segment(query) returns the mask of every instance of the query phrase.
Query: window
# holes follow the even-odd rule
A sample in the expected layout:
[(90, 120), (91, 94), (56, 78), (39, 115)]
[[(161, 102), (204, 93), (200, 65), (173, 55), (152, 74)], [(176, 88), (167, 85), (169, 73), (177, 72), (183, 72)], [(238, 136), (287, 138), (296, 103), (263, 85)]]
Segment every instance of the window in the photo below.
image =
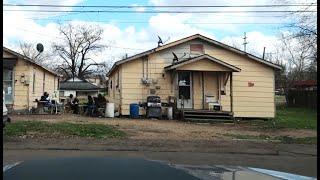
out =
[(204, 53), (204, 49), (203, 44), (190, 44), (190, 53), (193, 54), (203, 54)]
[(117, 74), (116, 87), (117, 90), (119, 87), (119, 71)]
[(12, 104), (13, 102), (13, 71), (9, 69), (3, 69), (3, 90), (5, 93), (5, 104)]
[(36, 77), (36, 72), (33, 72), (33, 93), (35, 93), (35, 87), (36, 81), (35, 83), (36, 80), (35, 75)]

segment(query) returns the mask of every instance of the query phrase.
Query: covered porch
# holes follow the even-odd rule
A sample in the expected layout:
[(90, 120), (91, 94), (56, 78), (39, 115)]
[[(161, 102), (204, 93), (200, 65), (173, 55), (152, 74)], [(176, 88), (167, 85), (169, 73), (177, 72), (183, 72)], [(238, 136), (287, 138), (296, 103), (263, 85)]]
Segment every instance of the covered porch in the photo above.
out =
[(176, 108), (181, 114), (185, 120), (199, 120), (222, 119), (231, 119), (233, 115), (233, 97), (232, 78), (233, 72), (239, 72), (240, 69), (208, 55), (202, 55), (197, 57), (179, 61), (178, 61), (164, 69), (170, 73), (176, 99), (177, 99)]

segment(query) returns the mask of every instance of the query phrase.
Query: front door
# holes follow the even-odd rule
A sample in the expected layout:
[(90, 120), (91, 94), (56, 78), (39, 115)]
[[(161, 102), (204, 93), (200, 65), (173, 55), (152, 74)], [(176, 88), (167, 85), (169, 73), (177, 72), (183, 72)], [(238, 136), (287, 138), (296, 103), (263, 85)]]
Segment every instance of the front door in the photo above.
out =
[(192, 82), (191, 73), (189, 72), (178, 72), (178, 97), (177, 106), (178, 108), (182, 108), (191, 109), (192, 107)]

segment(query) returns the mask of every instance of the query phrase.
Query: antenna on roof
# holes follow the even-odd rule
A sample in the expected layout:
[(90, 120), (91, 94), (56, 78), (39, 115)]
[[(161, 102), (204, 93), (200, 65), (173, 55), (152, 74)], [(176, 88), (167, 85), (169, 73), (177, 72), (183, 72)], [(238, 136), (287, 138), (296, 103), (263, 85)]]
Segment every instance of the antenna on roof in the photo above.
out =
[[(158, 47), (160, 47), (163, 43), (162, 39), (158, 36), (158, 40), (159, 38), (158, 43)], [(160, 44), (161, 44), (161, 45), (160, 46)]]
[(243, 43), (244, 47), (244, 52), (246, 52), (246, 45), (249, 43), (245, 40), (247, 39), (246, 32), (244, 32), (244, 39), (243, 37), (244, 41)]
[(167, 39), (162, 43), (164, 44), (170, 40), (170, 37), (167, 38), (169, 39)]
[(266, 47), (264, 47), (263, 52), (263, 56), (262, 58), (264, 61), (265, 57), (265, 51)]

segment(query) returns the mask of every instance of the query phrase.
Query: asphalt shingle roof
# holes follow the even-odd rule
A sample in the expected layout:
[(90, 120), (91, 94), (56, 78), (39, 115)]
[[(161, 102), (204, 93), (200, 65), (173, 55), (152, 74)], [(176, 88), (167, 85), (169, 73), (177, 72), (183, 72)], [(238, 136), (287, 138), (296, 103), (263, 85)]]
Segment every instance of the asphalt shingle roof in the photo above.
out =
[(60, 85), (60, 90), (98, 90), (101, 89), (97, 86), (88, 82), (83, 81), (77, 82), (71, 82), (65, 81), (67, 82), (61, 82)]

